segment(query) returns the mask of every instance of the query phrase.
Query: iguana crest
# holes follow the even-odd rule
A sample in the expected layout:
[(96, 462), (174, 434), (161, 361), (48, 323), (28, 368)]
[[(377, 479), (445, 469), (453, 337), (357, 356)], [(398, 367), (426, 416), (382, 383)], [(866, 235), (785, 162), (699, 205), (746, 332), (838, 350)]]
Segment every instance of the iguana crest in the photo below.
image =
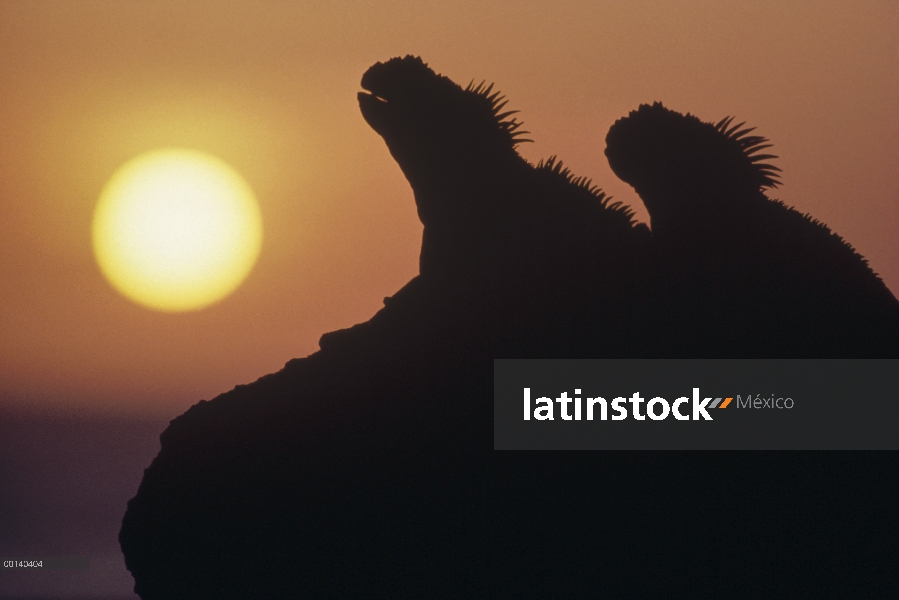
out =
[(358, 94), (362, 114), (371, 127), (385, 139), (392, 154), (414, 186), (429, 182), (452, 183), (454, 179), (468, 175), (463, 169), (477, 167), (486, 161), (493, 165), (499, 159), (513, 161), (518, 158), (514, 146), (525, 141), (521, 125), (513, 116), (518, 111), (502, 111), (506, 104), (505, 98), (490, 85), (473, 85), (463, 88), (448, 78), (434, 72), (418, 57), (406, 56), (373, 65), (363, 76), (361, 85), (366, 91)]
[(364, 116), (376, 131), (383, 134), (387, 126), (402, 127), (400, 116), (405, 122), (405, 126), (418, 125), (434, 130), (451, 125), (465, 125), (464, 132), (473, 134), (480, 142), (491, 140), (498, 145), (512, 147), (521, 142), (532, 141), (520, 137), (528, 132), (518, 131), (522, 124), (513, 117), (518, 111), (502, 111), (508, 101), (498, 92), (493, 92), (493, 84), (470, 84), (464, 89), (445, 76), (437, 74), (419, 57), (409, 55), (373, 65), (363, 76), (361, 86), (369, 92), (360, 92), (359, 97)]

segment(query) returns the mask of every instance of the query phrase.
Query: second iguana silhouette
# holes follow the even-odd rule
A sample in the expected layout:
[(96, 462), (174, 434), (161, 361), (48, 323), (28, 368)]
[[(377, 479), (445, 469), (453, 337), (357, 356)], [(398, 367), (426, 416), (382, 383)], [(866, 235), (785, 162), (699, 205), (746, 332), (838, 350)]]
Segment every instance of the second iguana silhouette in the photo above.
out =
[(615, 123), (608, 132), (606, 154), (614, 173), (635, 188), (650, 214), (658, 275), (657, 292), (664, 301), (657, 308), (671, 354), (698, 357), (809, 358), (899, 358), (899, 302), (853, 247), (821, 222), (765, 195), (779, 185), (778, 168), (769, 162), (777, 156), (761, 153), (772, 145), (730, 117), (713, 124), (665, 108), (661, 103), (643, 105)]

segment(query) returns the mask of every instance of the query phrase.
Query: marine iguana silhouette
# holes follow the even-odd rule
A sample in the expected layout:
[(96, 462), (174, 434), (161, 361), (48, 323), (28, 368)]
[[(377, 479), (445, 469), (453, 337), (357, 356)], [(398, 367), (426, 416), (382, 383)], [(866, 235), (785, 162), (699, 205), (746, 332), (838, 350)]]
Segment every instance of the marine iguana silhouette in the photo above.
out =
[(668, 324), (669, 346), (697, 357), (832, 358), (899, 358), (899, 303), (863, 257), (824, 224), (765, 195), (779, 185), (778, 168), (767, 161), (777, 156), (759, 153), (772, 145), (730, 117), (713, 124), (668, 109), (658, 103), (642, 106), (616, 122), (608, 131), (606, 154), (614, 173), (635, 188), (649, 212), (660, 275), (658, 293), (666, 302), (658, 307)]
[(554, 158), (533, 167), (517, 154), (518, 126), (489, 85), (461, 87), (430, 70), (419, 58), (409, 56), (374, 65), (363, 77), (359, 102), (363, 116), (383, 138), (411, 184), (424, 228), (420, 274), (394, 295), (370, 321), (322, 336), (319, 353), (289, 362), (282, 371), (198, 404), (173, 421), (160, 438), (162, 444), (124, 518), (119, 542), (141, 598), (415, 597), (519, 597), (533, 573), (523, 573), (537, 559), (534, 532), (522, 526), (521, 515), (540, 507), (534, 477), (541, 467), (523, 456), (495, 457), (492, 451), (492, 358), (497, 357), (626, 356), (646, 351), (641, 339), (644, 260), (650, 238), (648, 228), (635, 224), (631, 210), (612, 202), (586, 179), (576, 178)]
[[(648, 231), (636, 226), (626, 208), (612, 204), (586, 181), (572, 177), (556, 160), (531, 167), (514, 150), (516, 129), (484, 85), (462, 89), (409, 56), (373, 66), (363, 80), (362, 113), (384, 139), (411, 183), (425, 228), (420, 272), (368, 322), (322, 336), (320, 352), (288, 362), (284, 370), (201, 403), (175, 419), (160, 437), (162, 447), (128, 506), (119, 540), (141, 598), (612, 598), (672, 594), (665, 566), (678, 570), (678, 578), (732, 592), (732, 582), (713, 569), (683, 578), (731, 553), (734, 547), (751, 549), (725, 572), (742, 574), (739, 586), (750, 597), (783, 592), (783, 569), (792, 577), (797, 555), (790, 548), (805, 498), (793, 491), (797, 485), (795, 461), (776, 453), (505, 453), (492, 451), (492, 358), (506, 356), (643, 356), (663, 322), (651, 313), (664, 303), (653, 293), (653, 270), (645, 267)], [(803, 488), (826, 507), (826, 485)], [(841, 472), (859, 472), (849, 460)]]
[[(458, 285), (477, 287), (509, 302), (497, 304), (505, 316), (493, 314), (496, 323), (504, 322), (520, 333), (527, 331), (535, 356), (558, 355), (567, 344), (569, 356), (592, 355), (607, 356), (614, 345), (616, 357), (647, 353), (645, 346), (634, 343), (647, 326), (644, 298), (648, 297), (646, 267), (650, 237), (646, 226), (635, 222), (633, 210), (608, 197), (586, 178), (574, 176), (554, 156), (533, 166), (518, 154), (515, 147), (526, 140), (513, 111), (504, 111), (506, 99), (485, 84), (462, 87), (430, 69), (419, 57), (408, 56), (373, 65), (363, 76), (359, 102), (363, 117), (383, 139), (412, 187), (420, 220), (424, 226), (419, 272), (424, 280), (467, 281)], [(520, 356), (524, 342), (519, 336), (508, 350)], [(511, 315), (523, 313), (529, 324), (508, 321)], [(501, 355), (507, 351), (499, 345), (493, 349)]]

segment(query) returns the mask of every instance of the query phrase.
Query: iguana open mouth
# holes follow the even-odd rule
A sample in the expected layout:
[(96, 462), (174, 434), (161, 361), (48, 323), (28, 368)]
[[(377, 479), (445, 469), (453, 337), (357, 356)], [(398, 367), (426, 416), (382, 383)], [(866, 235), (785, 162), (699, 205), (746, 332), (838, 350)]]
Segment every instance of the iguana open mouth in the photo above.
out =
[(360, 99), (364, 97), (366, 98), (370, 98), (377, 101), (381, 103), (387, 103), (387, 100), (369, 91), (361, 91), (357, 93)]
[(358, 94), (358, 98), (360, 106), (367, 121), (371, 124), (367, 111), (383, 111), (388, 102), (389, 91), (383, 88), (390, 88), (389, 81), (384, 81), (384, 64), (378, 63), (364, 74), (360, 83), (362, 90)]
[[(383, 63), (377, 63), (368, 69), (362, 78), (360, 85), (363, 91), (358, 93), (358, 99), (363, 116), (376, 132), (383, 135), (390, 124), (388, 120), (399, 119), (398, 111), (404, 111), (416, 106), (422, 95), (427, 96), (427, 92), (441, 79), (419, 58), (410, 55), (402, 58), (395, 58)], [(452, 82), (448, 82), (450, 86), (457, 87)], [(393, 103), (392, 109), (387, 107)]]
[(377, 133), (382, 133), (387, 118), (386, 109), (388, 105), (388, 101), (373, 93), (365, 91), (362, 91), (357, 94), (360, 109), (365, 120)]

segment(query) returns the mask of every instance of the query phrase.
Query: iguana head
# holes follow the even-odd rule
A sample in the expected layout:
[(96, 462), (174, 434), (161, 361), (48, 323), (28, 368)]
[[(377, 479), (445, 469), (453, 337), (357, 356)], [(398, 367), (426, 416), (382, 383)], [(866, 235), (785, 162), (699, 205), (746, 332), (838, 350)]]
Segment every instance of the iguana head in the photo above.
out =
[(642, 105), (627, 117), (618, 120), (608, 132), (606, 154), (612, 169), (621, 179), (632, 185), (644, 201), (653, 221), (653, 228), (674, 218), (689, 218), (699, 212), (727, 209), (726, 203), (757, 195), (765, 188), (772, 188), (778, 185), (777, 167), (761, 162), (776, 156), (756, 153), (771, 146), (764, 137), (747, 135), (755, 128), (742, 128), (744, 123), (732, 125), (733, 118), (729, 117), (715, 124), (703, 122), (691, 114), (684, 115), (668, 109), (658, 102), (652, 105)]
[(382, 137), (415, 191), (422, 220), (427, 227), (431, 207), (422, 205), (419, 195), (442, 190), (452, 190), (458, 198), (464, 186), (476, 187), (507, 164), (520, 159), (514, 146), (522, 141), (519, 122), (510, 117), (514, 112), (502, 112), (505, 103), (499, 94), (482, 85), (463, 88), (444, 76), (438, 75), (418, 57), (408, 56), (375, 64), (362, 76), (361, 87), (367, 91), (357, 94), (363, 118)]

